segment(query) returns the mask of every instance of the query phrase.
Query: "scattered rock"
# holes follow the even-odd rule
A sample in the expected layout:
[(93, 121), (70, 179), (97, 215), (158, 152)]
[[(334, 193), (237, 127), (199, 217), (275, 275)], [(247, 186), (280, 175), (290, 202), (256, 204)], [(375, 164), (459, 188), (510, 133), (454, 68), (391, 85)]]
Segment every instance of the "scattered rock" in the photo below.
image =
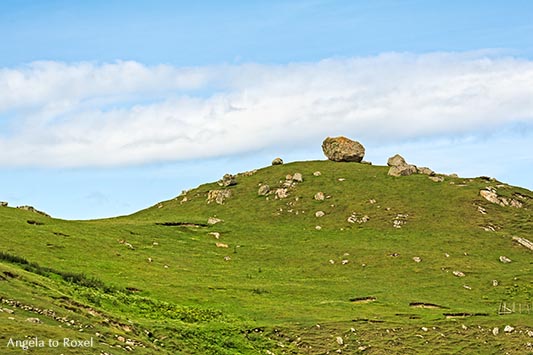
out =
[(337, 336), (336, 339), (337, 344), (339, 345), (343, 345), (344, 343), (343, 338), (339, 336)]
[(315, 217), (319, 218), (324, 216), (326, 214), (322, 211), (318, 211), (315, 213)]
[(331, 259), (330, 258), (329, 263), (333, 265), (334, 263), (335, 265), (335, 261)]
[(488, 186), (485, 190), (480, 190), (480, 195), (488, 201), (495, 204), (505, 207), (509, 206), (517, 208), (522, 208), (524, 204), (520, 201), (512, 198), (503, 197), (498, 195), (496, 190)]
[(283, 164), (283, 160), (280, 158), (278, 157), (274, 159), (271, 164), (274, 165), (281, 165)]
[(347, 219), (348, 222), (351, 223), (356, 223), (360, 224), (368, 222), (370, 218), (368, 215), (359, 216), (356, 212), (352, 212), (352, 213)]
[(457, 277), (464, 277), (466, 276), (463, 272), (459, 271), (453, 271), (453, 275)]
[(225, 187), (232, 186), (237, 184), (236, 176), (231, 174), (225, 174), (222, 179), (217, 182), (219, 186)]
[(209, 217), (207, 223), (210, 225), (214, 225), (218, 223), (223, 222), (223, 220), (215, 217)]
[(435, 172), (431, 169), (427, 167), (417, 167), (417, 172), (420, 174), (431, 176), (435, 176)]
[(325, 196), (323, 192), (318, 192), (314, 195), (314, 199), (318, 201), (323, 201), (325, 198)]
[(495, 287), (499, 285), (499, 284), (498, 280), (494, 279), (493, 281), (492, 279), (492, 286)]
[(29, 318), (27, 318), (26, 321), (32, 323), (37, 324), (41, 324), (42, 322), (39, 318), (31, 317)]
[(444, 180), (445, 179), (441, 176), (429, 176), (429, 179), (435, 182), (443, 182)]
[(495, 336), (497, 336), (499, 333), (499, 329), (498, 327), (494, 327), (492, 330), (492, 334)]
[(408, 215), (406, 214), (397, 214), (397, 215), (393, 221), (393, 227), (398, 229), (403, 228), (401, 227), (407, 223), (407, 221)]
[(412, 258), (414, 262), (415, 261), (416, 263), (420, 263), (422, 260), (420, 257), (416, 256)]
[(258, 195), (262, 196), (266, 196), (270, 191), (270, 189), (269, 185), (265, 184), (263, 185), (261, 185), (258, 190)]
[(345, 265), (349, 263), (349, 260), (345, 259), (344, 258), (341, 262), (342, 265)]
[(531, 250), (533, 250), (533, 242), (530, 241), (524, 238), (513, 236), (513, 238), (512, 239), (520, 244), (525, 247)]
[(388, 175), (397, 177), (402, 176), (408, 176), (417, 173), (417, 169), (415, 165), (403, 164), (405, 165), (391, 166), (388, 172)]
[(319, 225), (318, 225), (316, 226), (315, 227), (316, 230), (320, 230), (323, 228)]
[(231, 257), (229, 256), (225, 256), (224, 259), (224, 261), (230, 261), (231, 259)]
[(40, 211), (36, 209), (32, 206), (28, 206), (26, 205), (24, 206), (18, 206), (17, 208), (19, 209), (28, 211), (42, 215), (46, 217), (50, 217), (50, 215), (49, 215), (44, 212)]
[(507, 333), (510, 333), (514, 331), (515, 329), (515, 328), (509, 325), (507, 325), (505, 326), (503, 331)]
[(296, 182), (303, 182), (303, 177), (301, 173), (296, 173), (292, 176), (292, 180)]
[(505, 256), (500, 256), (499, 258), (500, 262), (504, 263), (508, 263), (512, 262), (512, 260)]
[(229, 247), (228, 244), (222, 243), (217, 242), (216, 244), (215, 242), (216, 247), (219, 248), (227, 248)]
[(323, 141), (322, 145), (322, 149), (326, 157), (330, 160), (338, 162), (361, 162), (363, 158), (365, 153), (365, 149), (359, 142), (351, 140), (345, 137), (341, 136), (339, 137), (328, 137)]
[(209, 232), (211, 233), (207, 233), (212, 236), (216, 239), (219, 239), (220, 237), (220, 233), (218, 232)]
[(316, 171), (312, 174), (316, 177), (321, 176), (321, 172), (320, 171)]
[(288, 192), (287, 188), (277, 188), (275, 192), (275, 198), (278, 199), (283, 199), (288, 197)]
[(387, 159), (387, 165), (391, 167), (394, 166), (407, 165), (406, 161), (405, 160), (401, 155), (397, 154)]
[(232, 196), (232, 191), (230, 190), (211, 190), (208, 192), (207, 201), (208, 205), (210, 203), (215, 202), (222, 205), (226, 200)]

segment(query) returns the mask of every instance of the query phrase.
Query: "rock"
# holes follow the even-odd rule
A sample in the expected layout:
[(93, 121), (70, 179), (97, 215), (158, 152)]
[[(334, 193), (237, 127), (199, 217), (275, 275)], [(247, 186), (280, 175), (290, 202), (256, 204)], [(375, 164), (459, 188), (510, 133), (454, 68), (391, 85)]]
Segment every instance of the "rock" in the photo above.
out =
[(296, 173), (292, 176), (292, 180), (296, 182), (303, 182), (303, 177), (301, 173)]
[(512, 262), (512, 260), (505, 256), (500, 256), (499, 258), (500, 262), (504, 263), (508, 263)]
[(519, 237), (513, 236), (512, 239), (520, 244), (525, 247), (531, 250), (533, 250), (533, 242), (532, 242), (527, 239)]
[(392, 166), (390, 168), (388, 172), (388, 175), (397, 177), (402, 176), (408, 176), (417, 173), (417, 169), (415, 165), (405, 164), (404, 165)]
[(389, 158), (388, 157), (387, 165), (393, 167), (391, 166), (396, 166), (407, 165), (407, 163), (403, 157), (401, 155), (397, 154), (393, 156)]
[(258, 195), (262, 196), (266, 196), (270, 191), (270, 189), (269, 185), (265, 184), (263, 185), (261, 185), (258, 190)]
[(8, 202), (0, 201), (0, 207), (7, 207), (8, 206)]
[(318, 225), (316, 226), (315, 227), (316, 230), (321, 230), (322, 228), (322, 227)]
[(413, 261), (417, 262), (418, 263), (419, 263), (423, 260), (419, 257), (415, 256), (414, 258), (413, 256)]
[(274, 165), (281, 165), (283, 164), (283, 160), (280, 158), (278, 157), (274, 159), (271, 164)]
[(32, 318), (27, 318), (26, 321), (32, 323), (37, 324), (41, 324), (42, 322), (39, 318), (31, 317)]
[(318, 211), (315, 213), (315, 217), (319, 218), (324, 216), (326, 214), (322, 211)]
[(218, 232), (212, 232), (208, 233), (208, 234), (213, 236), (215, 239), (219, 239), (220, 237), (220, 233)]
[(330, 160), (338, 162), (361, 162), (363, 158), (365, 153), (365, 149), (359, 142), (351, 140), (345, 137), (341, 136), (339, 137), (328, 137), (323, 141), (322, 145), (322, 149), (326, 157)]
[(499, 204), (500, 204), (497, 193), (494, 191), (484, 190), (480, 190), (480, 195), (488, 201), (492, 203)]
[(492, 286), (495, 287), (499, 285), (499, 282), (495, 279), (493, 279), (492, 282)]
[(323, 201), (325, 198), (325, 196), (323, 192), (318, 192), (314, 195), (314, 199), (318, 201)]
[(372, 162), (368, 161), (361, 160), (363, 161), (360, 162), (361, 164), (372, 165)]
[(18, 206), (17, 208), (19, 209), (28, 211), (42, 215), (46, 217), (50, 217), (50, 215), (49, 215), (44, 212), (40, 211), (36, 209), (32, 206)]
[(218, 185), (224, 187), (232, 186), (237, 184), (236, 176), (234, 175), (229, 174), (225, 174), (222, 179), (218, 181)]
[(444, 180), (445, 179), (441, 176), (430, 176), (429, 179), (435, 182), (443, 182)]
[(227, 248), (229, 247), (228, 244), (216, 242), (215, 244), (217, 248)]
[(434, 176), (435, 174), (435, 173), (432, 169), (425, 167), (418, 167), (417, 170), (418, 173), (421, 174), (430, 176)]
[(515, 329), (515, 328), (509, 325), (506, 325), (504, 328), (504, 332), (509, 333), (513, 332)]
[(517, 208), (521, 208), (523, 207), (523, 203), (515, 199), (498, 196), (497, 191), (489, 187), (488, 188), (484, 190), (480, 190), (480, 195), (490, 202), (504, 207), (509, 206)]
[(230, 190), (210, 190), (208, 193), (207, 199), (207, 203), (215, 202), (222, 205), (226, 200), (232, 196), (232, 191)]
[(224, 256), (224, 260), (226, 261), (230, 261), (231, 259), (232, 258), (228, 256)]
[(343, 345), (344, 343), (343, 338), (339, 336), (337, 336), (336, 339), (337, 344), (339, 345)]
[(352, 212), (352, 214), (347, 218), (347, 222), (352, 223), (356, 223), (360, 224), (368, 222), (370, 218), (369, 217), (368, 215), (365, 215), (361, 217), (360, 218), (356, 212)]
[(277, 188), (275, 192), (275, 198), (278, 199), (283, 199), (287, 197), (288, 197), (288, 193), (286, 188)]
[(466, 276), (463, 272), (459, 271), (453, 271), (453, 275), (459, 277), (464, 277)]
[(498, 327), (494, 327), (492, 330), (492, 334), (495, 336), (497, 336), (499, 333), (499, 329)]
[(312, 174), (316, 177), (321, 176), (321, 172), (320, 171), (316, 171)]
[(207, 223), (210, 225), (214, 225), (218, 223), (223, 222), (223, 220), (215, 217), (209, 217)]

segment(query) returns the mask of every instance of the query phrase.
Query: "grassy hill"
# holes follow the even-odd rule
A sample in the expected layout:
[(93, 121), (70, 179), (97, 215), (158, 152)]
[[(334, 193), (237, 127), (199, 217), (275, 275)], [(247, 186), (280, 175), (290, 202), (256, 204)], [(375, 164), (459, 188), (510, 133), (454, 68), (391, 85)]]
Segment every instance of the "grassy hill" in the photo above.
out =
[[(325, 161), (310, 161), (273, 166), (237, 175), (235, 186), (222, 187), (215, 183), (206, 184), (130, 216), (94, 221), (64, 221), (13, 208), (0, 207), (0, 344), (8, 355), (23, 352), (19, 347), (6, 346), (10, 340), (37, 337), (46, 341), (46, 346), (30, 348), (32, 354), (120, 354), (126, 351), (137, 354), (334, 354), (422, 354), (522, 354), (533, 353), (533, 306), (532, 251), (513, 240), (513, 236), (533, 240), (533, 192), (486, 178), (462, 178), (445, 176), (442, 182), (431, 181), (426, 175), (388, 177), (387, 167)], [(523, 207), (503, 206), (488, 201), (479, 194), (490, 186), (500, 196), (519, 201)], [(222, 204), (206, 201), (212, 190), (232, 191)], [(64, 347), (63, 338), (92, 341), (91, 346)], [(267, 183), (272, 191), (266, 196), (258, 195), (258, 187)], [(510, 314), (498, 314), (502, 303), (515, 310)], [(48, 339), (62, 340), (57, 350), (49, 346)], [(276, 198), (277, 188), (286, 188), (286, 198)], [(297, 172), (303, 176), (301, 183), (287, 178)], [(313, 198), (319, 192), (324, 193), (324, 201)], [(220, 223), (208, 224), (210, 218), (221, 219)], [(513, 326), (513, 332), (503, 332), (506, 325)], [(499, 258), (503, 256), (512, 261), (504, 264)]]

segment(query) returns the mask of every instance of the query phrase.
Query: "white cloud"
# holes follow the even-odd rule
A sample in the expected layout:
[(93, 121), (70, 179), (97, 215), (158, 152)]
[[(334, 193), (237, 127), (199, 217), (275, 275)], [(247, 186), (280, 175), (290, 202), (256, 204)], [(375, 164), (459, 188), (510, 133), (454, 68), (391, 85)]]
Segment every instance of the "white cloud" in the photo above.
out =
[(178, 68), (166, 65), (148, 66), (133, 62), (118, 62), (114, 64), (38, 62), (25, 67), (0, 69), (0, 127), (12, 126), (9, 132), (0, 133), (0, 165), (43, 166), (105, 166), (220, 156), (278, 146), (302, 146), (310, 140), (341, 134), (369, 142), (401, 142), (407, 139), (482, 134), (516, 123), (533, 124), (533, 61), (474, 53), (434, 53), (421, 55), (390, 53), (372, 57), (323, 60), (319, 62), (276, 65), (245, 64), (236, 66)]

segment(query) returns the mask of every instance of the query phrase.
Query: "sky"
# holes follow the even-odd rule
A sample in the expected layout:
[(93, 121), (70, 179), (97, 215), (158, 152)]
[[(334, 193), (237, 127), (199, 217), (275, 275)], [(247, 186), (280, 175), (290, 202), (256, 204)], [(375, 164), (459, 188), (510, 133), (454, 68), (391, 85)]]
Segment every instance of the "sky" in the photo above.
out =
[(384, 166), (388, 157), (400, 152), (410, 163), (466, 177), (489, 175), (508, 183), (533, 189), (533, 29), (533, 1), (449, 1), (393, 0), (343, 1), (312, 0), (304, 1), (91, 1), (3, 0), (0, 4), (0, 200), (15, 205), (31, 205), (61, 219), (90, 219), (129, 214), (178, 195), (182, 191), (220, 178), (224, 173), (235, 173), (268, 166), (277, 155), (286, 162), (325, 159), (320, 147), (324, 137), (343, 135), (361, 142), (366, 148), (365, 160)]

